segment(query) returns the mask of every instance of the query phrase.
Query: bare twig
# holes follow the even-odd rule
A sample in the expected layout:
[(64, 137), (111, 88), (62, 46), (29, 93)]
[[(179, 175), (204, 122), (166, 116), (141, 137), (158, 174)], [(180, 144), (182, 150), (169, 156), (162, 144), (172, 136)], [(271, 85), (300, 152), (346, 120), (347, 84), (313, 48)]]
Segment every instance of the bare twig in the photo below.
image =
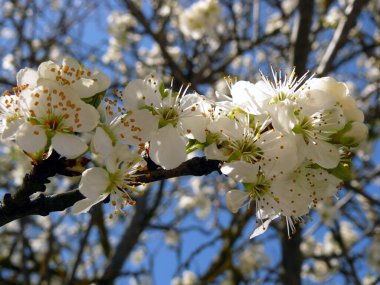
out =
[(356, 0), (347, 7), (345, 13), (346, 15), (340, 19), (338, 26), (329, 45), (328, 46), (324, 55), (317, 69), (317, 73), (320, 75), (325, 75), (330, 69), (337, 53), (340, 49), (347, 41), (348, 36), (350, 31), (356, 25), (357, 19), (363, 8), (370, 0)]

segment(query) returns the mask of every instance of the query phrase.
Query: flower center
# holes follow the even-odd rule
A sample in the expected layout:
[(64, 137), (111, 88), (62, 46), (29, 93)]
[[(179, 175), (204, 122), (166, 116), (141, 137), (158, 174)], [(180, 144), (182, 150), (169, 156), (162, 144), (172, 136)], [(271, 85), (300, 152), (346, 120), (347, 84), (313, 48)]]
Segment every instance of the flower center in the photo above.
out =
[(159, 108), (158, 112), (160, 116), (159, 125), (160, 128), (165, 126), (170, 123), (171, 125), (172, 123), (175, 127), (178, 121), (179, 117), (178, 113), (176, 109), (172, 107), (164, 107), (160, 109)]
[(49, 119), (48, 118), (45, 122), (45, 124), (49, 129), (54, 130), (55, 130), (59, 129), (59, 128), (61, 124), (61, 119), (57, 118), (59, 117), (54, 117)]
[(236, 160), (242, 160), (249, 163), (255, 163), (258, 161), (260, 161), (263, 155), (263, 151), (258, 147), (256, 146), (255, 141), (256, 141), (251, 135), (247, 135), (247, 136), (240, 140), (235, 141), (231, 143), (230, 147), (232, 148), (232, 153), (229, 159), (229, 161)]
[(277, 92), (276, 92), (274, 96), (273, 96), (269, 102), (269, 104), (274, 105), (280, 102), (282, 102), (286, 100), (295, 101), (295, 97), (291, 93), (281, 90)]
[(256, 182), (252, 183), (244, 183), (245, 188), (249, 195), (251, 200), (259, 199), (269, 192), (270, 188), (270, 181), (266, 179), (264, 175), (262, 173), (258, 173)]
[(313, 126), (311, 117), (307, 116), (305, 116), (300, 120), (299, 120), (298, 124), (294, 126), (293, 131), (294, 133), (302, 135), (306, 143), (310, 142), (309, 141), (309, 136), (312, 134)]

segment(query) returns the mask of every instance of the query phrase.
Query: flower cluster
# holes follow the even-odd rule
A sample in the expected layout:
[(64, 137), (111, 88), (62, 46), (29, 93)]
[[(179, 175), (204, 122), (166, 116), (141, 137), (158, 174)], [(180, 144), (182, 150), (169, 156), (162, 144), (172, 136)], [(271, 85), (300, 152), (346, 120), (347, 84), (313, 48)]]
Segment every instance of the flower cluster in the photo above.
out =
[(293, 70), (288, 76), (273, 71), (273, 80), (263, 76), (257, 84), (245, 81), (229, 82), (230, 94), (223, 96), (224, 100), (216, 102), (194, 92), (188, 92), (190, 85), (181, 87), (178, 92), (165, 86), (161, 79), (154, 75), (132, 81), (122, 91), (107, 97), (104, 93), (110, 84), (108, 77), (101, 72), (89, 70), (72, 58), (65, 58), (61, 65), (49, 61), (41, 64), (37, 71), (27, 68), (17, 72), (17, 86), (10, 92), (5, 92), (0, 99), (0, 118), (2, 138), (14, 141), (30, 157), (36, 161), (44, 159), (53, 151), (69, 159), (76, 159), (85, 155), (93, 161), (91, 167), (84, 171), (78, 189), (87, 198), (76, 203), (72, 210), (77, 213), (86, 211), (93, 205), (109, 197), (115, 209), (113, 214), (125, 213), (125, 206), (135, 204), (131, 192), (141, 192), (134, 187), (137, 178), (146, 168), (148, 159), (163, 169), (174, 169), (187, 160), (189, 153), (202, 151), (207, 158), (221, 161), (221, 172), (243, 184), (245, 190), (230, 190), (226, 196), (227, 206), (234, 214), (245, 204), (255, 203), (257, 219), (261, 224), (254, 232), (251, 237), (261, 234), (272, 220), (283, 215), (288, 223), (289, 234), (317, 202), (335, 195), (350, 168), (351, 148), (356, 146), (366, 137), (367, 129), (363, 122), (364, 116), (348, 93), (347, 86), (330, 78), (309, 78), (305, 75), (297, 79)]
[(348, 95), (348, 90), (345, 84), (336, 81), (332, 78), (310, 78), (306, 80), (306, 75), (297, 80), (294, 70), (288, 75), (282, 76), (281, 72), (276, 72), (272, 69), (273, 81), (262, 75), (262, 80), (254, 84), (240, 80), (231, 86), (231, 105), (219, 115), (209, 127), (210, 136), (214, 142), (205, 149), (206, 156), (227, 161), (222, 167), (222, 172), (243, 183), (245, 191), (233, 190), (227, 193), (227, 205), (232, 212), (236, 212), (246, 202), (255, 201), (258, 220), (263, 224), (255, 230), (251, 238), (265, 231), (269, 223), (278, 216), (285, 216), (290, 231), (295, 231), (294, 223), (302, 222), (310, 207), (314, 207), (318, 202), (335, 195), (341, 184), (341, 179), (346, 177), (349, 170), (351, 154), (350, 149), (364, 140), (367, 134), (367, 128), (363, 123), (364, 115), (356, 106), (353, 98)]
[(182, 12), (179, 17), (179, 27), (181, 31), (185, 36), (193, 39), (198, 40), (205, 34), (212, 34), (213, 30), (212, 29), (218, 24), (220, 16), (220, 7), (218, 1), (212, 0), (204, 0), (196, 2)]

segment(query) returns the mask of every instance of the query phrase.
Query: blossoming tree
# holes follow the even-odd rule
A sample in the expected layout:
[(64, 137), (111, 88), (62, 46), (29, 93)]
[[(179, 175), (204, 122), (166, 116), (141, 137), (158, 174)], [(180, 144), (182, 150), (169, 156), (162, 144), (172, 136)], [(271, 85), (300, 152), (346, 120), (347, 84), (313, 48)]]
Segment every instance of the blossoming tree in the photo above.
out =
[[(111, 284), (124, 278), (138, 284), (160, 277), (154, 276), (142, 261), (155, 260), (154, 250), (149, 243), (153, 231), (164, 232), (167, 245), (177, 253), (177, 267), (172, 284), (235, 284), (266, 283), (301, 284), (302, 280), (311, 279), (323, 282), (343, 278), (349, 283), (359, 284), (362, 278), (375, 284), (380, 277), (371, 271), (359, 272), (356, 267), (363, 259), (375, 268), (380, 259), (376, 254), (356, 255), (379, 237), (378, 214), (380, 202), (367, 185), (377, 177), (376, 157), (368, 154), (376, 138), (378, 70), (372, 68), (379, 62), (377, 4), (366, 1), (333, 2), (293, 1), (255, 1), (251, 2), (202, 0), (190, 4), (159, 0), (151, 5), (126, 0), (121, 3), (100, 4), (104, 10), (91, 5), (82, 8), (86, 15), (92, 11), (97, 16), (88, 18), (88, 24), (108, 12), (109, 35), (107, 50), (94, 48), (94, 56), (88, 57), (78, 36), (87, 30), (69, 31), (72, 24), (79, 20), (70, 9), (77, 9), (54, 2), (46, 11), (39, 11), (40, 3), (4, 3), (4, 31), (30, 50), (17, 46), (3, 58), (3, 69), (9, 71), (1, 81), (11, 87), (0, 98), (0, 131), (4, 145), (4, 173), (18, 166), (16, 180), (3, 182), (5, 191), (0, 210), (0, 221), (4, 236), (20, 232), (22, 239), (3, 257), (6, 272), (16, 272), (15, 278), (6, 273), (3, 279), (28, 284), (51, 282)], [(25, 25), (42, 25), (66, 31), (70, 36), (52, 53), (52, 37), (46, 30), (31, 38)], [(203, 235), (197, 248), (189, 254), (182, 253), (187, 220), (194, 213), (193, 219), (209, 220), (208, 225), (190, 223), (189, 231)], [(54, 240), (57, 229), (63, 237), (70, 227), (79, 231), (80, 241), (69, 249), (77, 254), (72, 266), (62, 269), (60, 264), (72, 264), (64, 254), (68, 236), (62, 242)], [(26, 231), (30, 226), (42, 241), (48, 238), (50, 246), (42, 257), (34, 258), (36, 246)], [(215, 257), (203, 262), (204, 270), (194, 273), (193, 264), (206, 249), (214, 251)], [(141, 270), (131, 271), (123, 265), (128, 256)], [(21, 247), (22, 265), (12, 259), (16, 247)], [(281, 241), (277, 249), (265, 249), (269, 239)], [(349, 72), (360, 68), (365, 76), (356, 78)], [(57, 249), (60, 262), (49, 265)], [(281, 259), (269, 257), (279, 248), (282, 253)], [(113, 248), (111, 232), (121, 237)], [(44, 17), (49, 11), (59, 23)], [(32, 215), (49, 217), (32, 219)], [(256, 225), (248, 223), (254, 218)]]

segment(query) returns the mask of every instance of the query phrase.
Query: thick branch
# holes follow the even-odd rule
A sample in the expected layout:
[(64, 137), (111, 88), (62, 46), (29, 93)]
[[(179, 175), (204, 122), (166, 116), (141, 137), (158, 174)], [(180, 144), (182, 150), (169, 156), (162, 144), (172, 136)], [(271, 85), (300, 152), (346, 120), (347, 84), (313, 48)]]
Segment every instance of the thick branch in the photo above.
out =
[(20, 207), (15, 204), (8, 205), (4, 203), (0, 208), (0, 227), (10, 222), (23, 217), (31, 215), (38, 215), (45, 216), (52, 212), (58, 211), (62, 211), (71, 206), (76, 202), (84, 198), (84, 196), (77, 190), (71, 191), (65, 193), (48, 196), (41, 194), (36, 198), (32, 200)]
[(214, 282), (219, 276), (225, 272), (226, 268), (231, 267), (233, 255), (233, 247), (244, 230), (247, 223), (252, 217), (254, 215), (255, 209), (252, 207), (242, 215), (236, 216), (231, 221), (230, 225), (223, 234), (223, 245), (214, 261), (210, 264), (208, 268), (205, 272), (200, 279), (200, 284), (210, 284)]
[[(314, 0), (299, 0), (298, 5), (298, 15), (292, 32), (291, 41), (291, 46), (289, 56), (290, 62), (297, 68), (297, 72), (301, 75), (306, 72), (307, 62), (311, 48), (311, 44), (309, 36), (311, 31), (312, 21), (314, 6)], [(303, 261), (300, 248), (301, 240), (301, 231), (300, 229), (294, 234), (290, 240), (288, 238), (287, 225), (283, 226), (281, 239), (282, 247), (282, 259), (281, 263), (283, 268), (282, 280), (283, 284), (301, 285), (301, 270)]]
[(160, 185), (159, 190), (155, 196), (154, 202), (152, 206), (148, 208), (148, 195), (143, 195), (145, 196), (139, 198), (135, 212), (130, 224), (126, 228), (122, 236), (112, 257), (108, 260), (107, 265), (103, 274), (101, 278), (98, 282), (99, 285), (109, 285), (113, 284), (113, 280), (119, 275), (123, 267), (125, 261), (128, 257), (139, 239), (141, 234), (149, 224), (150, 220), (154, 217), (157, 208), (160, 203), (164, 189), (165, 184), (163, 180)]
[[(54, 176), (55, 174), (64, 172), (64, 166), (68, 164), (66, 160), (60, 159), (54, 154), (52, 157), (35, 166), (31, 172), (25, 176), (23, 184), (20, 188), (14, 195), (6, 194), (0, 209), (0, 227), (19, 218), (30, 215), (40, 215), (45, 216), (52, 212), (65, 210), (73, 205), (85, 197), (77, 190), (69, 191), (61, 194), (49, 195), (40, 194), (37, 198), (30, 200), (29, 196), (34, 193), (45, 191), (45, 183), (49, 182), (48, 178)], [(204, 157), (196, 157), (183, 163), (175, 169), (166, 170), (160, 169), (140, 172), (141, 176), (139, 176), (132, 182), (139, 184), (144, 183), (148, 183), (161, 180), (188, 175), (197, 176), (207, 175), (214, 171), (218, 171), (220, 162), (215, 160), (208, 160)]]
[(207, 175), (213, 172), (218, 170), (219, 168), (220, 161), (216, 160), (209, 160), (204, 157), (195, 157), (183, 163), (176, 168), (168, 170), (160, 169), (143, 171), (138, 174), (144, 174), (134, 179), (138, 183), (148, 183), (176, 177), (191, 175), (192, 176), (200, 176)]
[(307, 61), (309, 53), (311, 49), (311, 43), (309, 38), (312, 24), (312, 20), (314, 8), (314, 0), (305, 0), (303, 1), (299, 1), (298, 8), (299, 10), (296, 21), (294, 25), (291, 37), (291, 42), (289, 54), (289, 62), (297, 68), (297, 74), (301, 75), (306, 72)]

